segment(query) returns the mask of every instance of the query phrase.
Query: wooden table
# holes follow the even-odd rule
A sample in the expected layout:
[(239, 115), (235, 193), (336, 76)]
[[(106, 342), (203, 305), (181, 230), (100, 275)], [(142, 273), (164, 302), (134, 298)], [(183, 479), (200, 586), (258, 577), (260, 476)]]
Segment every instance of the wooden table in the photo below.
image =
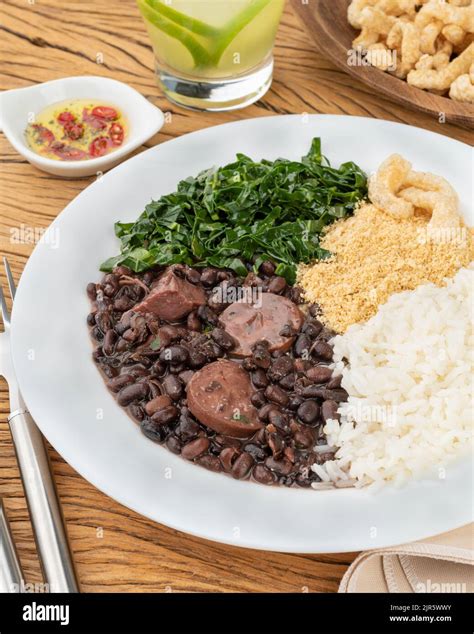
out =
[[(290, 7), (286, 8), (278, 34), (275, 52), (275, 75), (272, 89), (260, 102), (244, 110), (230, 113), (200, 114), (176, 107), (165, 100), (155, 84), (152, 69), (153, 61), (148, 38), (134, 1), (85, 0), (66, 2), (59, 0), (3, 0), (1, 22), (1, 89), (13, 89), (69, 75), (101, 75), (127, 82), (168, 113), (166, 124), (160, 133), (147, 143), (147, 147), (201, 128), (244, 118), (287, 113), (333, 113), (377, 117), (424, 127), (464, 141), (473, 140), (468, 131), (435, 121), (425, 115), (409, 111), (375, 95), (371, 90), (337, 69), (317, 52)], [(124, 591), (147, 592), (183, 591), (254, 592), (336, 592), (341, 577), (356, 554), (314, 555), (294, 555), (252, 551), (216, 544), (189, 536), (149, 521), (106, 497), (81, 477), (51, 448), (50, 452), (83, 591)], [(17, 281), (33, 246), (10, 243), (10, 230), (23, 224), (29, 227), (46, 227), (69, 202), (90, 183), (92, 179), (63, 180), (36, 170), (16, 153), (0, 134), (1, 161), (0, 174), (1, 223), (0, 228), (1, 251), (9, 257)], [(0, 494), (4, 499), (28, 583), (40, 582), (41, 578), (25, 502), (6, 419), (8, 411), (7, 392), (2, 382), (0, 396)]]

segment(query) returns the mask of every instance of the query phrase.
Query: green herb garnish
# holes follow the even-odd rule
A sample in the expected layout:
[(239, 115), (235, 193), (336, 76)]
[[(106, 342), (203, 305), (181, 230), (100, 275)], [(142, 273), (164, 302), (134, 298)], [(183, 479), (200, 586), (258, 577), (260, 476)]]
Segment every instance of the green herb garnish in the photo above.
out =
[(247, 275), (246, 262), (255, 261), (255, 269), (267, 258), (277, 263), (276, 273), (284, 277), (292, 285), (295, 281), (297, 264), (325, 258), (330, 254), (319, 245), (319, 235), (325, 226), (352, 213), (356, 205), (367, 193), (367, 176), (354, 162), (345, 163), (335, 170), (322, 155), (320, 138), (315, 138), (307, 155), (299, 162), (284, 159), (255, 161), (240, 153), (235, 162), (220, 168), (206, 170), (179, 183), (176, 191), (148, 204), (139, 219), (133, 223), (115, 223), (115, 232), (121, 243), (121, 254), (111, 258), (102, 264), (101, 271), (109, 271), (121, 263), (136, 272), (142, 272), (157, 264), (164, 265), (183, 263), (195, 266), (212, 266), (231, 269), (241, 276)]
[(155, 351), (159, 349), (161, 345), (161, 341), (160, 337), (157, 337), (151, 341), (150, 346), (149, 346), (151, 350)]

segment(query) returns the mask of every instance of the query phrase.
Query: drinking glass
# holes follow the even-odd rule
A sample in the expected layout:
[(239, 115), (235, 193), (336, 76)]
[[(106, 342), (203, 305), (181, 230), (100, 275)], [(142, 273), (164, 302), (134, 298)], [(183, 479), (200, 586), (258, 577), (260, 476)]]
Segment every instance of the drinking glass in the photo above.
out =
[(157, 79), (166, 96), (172, 101), (180, 105), (199, 110), (229, 110), (244, 107), (258, 100), (271, 86), (273, 67), (272, 48), (285, 0), (136, 0), (146, 25), (151, 41), (155, 57)]

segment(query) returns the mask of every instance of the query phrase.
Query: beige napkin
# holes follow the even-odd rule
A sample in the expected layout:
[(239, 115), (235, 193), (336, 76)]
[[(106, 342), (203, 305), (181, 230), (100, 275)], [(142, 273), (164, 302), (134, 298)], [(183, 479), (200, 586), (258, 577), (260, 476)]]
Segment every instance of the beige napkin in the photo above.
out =
[(344, 593), (368, 592), (380, 593), (421, 592), (474, 592), (474, 525), (470, 524), (458, 529), (417, 542), (389, 548), (363, 552), (352, 564), (341, 581), (339, 592)]

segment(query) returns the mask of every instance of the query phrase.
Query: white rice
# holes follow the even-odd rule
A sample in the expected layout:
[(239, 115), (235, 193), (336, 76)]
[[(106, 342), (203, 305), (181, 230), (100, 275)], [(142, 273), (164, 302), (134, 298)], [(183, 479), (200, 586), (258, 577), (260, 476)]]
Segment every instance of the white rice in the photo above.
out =
[(367, 323), (352, 325), (344, 334), (333, 339), (335, 368), (343, 373), (342, 386), (349, 392), (349, 399), (339, 407), (340, 421), (330, 420), (324, 426), (328, 444), (338, 448), (334, 460), (321, 465), (313, 465), (313, 469), (325, 483), (356, 480), (356, 486), (370, 485), (376, 489), (388, 482), (399, 485), (414, 477), (420, 477), (438, 471), (438, 476), (443, 478), (443, 467), (472, 448), (474, 355), (473, 351), (474, 335), (472, 322), (474, 270), (472, 266), (462, 269), (441, 288), (430, 283), (392, 296)]

